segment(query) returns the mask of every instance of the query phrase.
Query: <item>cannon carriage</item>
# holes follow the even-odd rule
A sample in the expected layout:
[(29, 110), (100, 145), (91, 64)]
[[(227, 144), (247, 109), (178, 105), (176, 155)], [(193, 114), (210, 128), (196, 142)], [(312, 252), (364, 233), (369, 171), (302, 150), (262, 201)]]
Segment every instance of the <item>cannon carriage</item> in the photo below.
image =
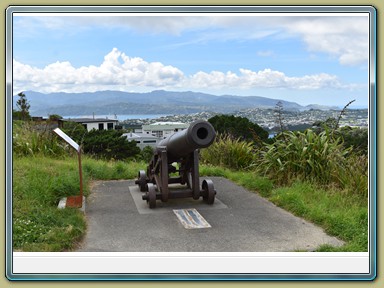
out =
[(199, 167), (199, 154), (198, 149), (205, 148), (211, 145), (215, 138), (216, 133), (213, 127), (208, 121), (198, 120), (190, 124), (188, 129), (174, 133), (167, 138), (159, 142), (154, 150), (154, 154), (147, 168), (147, 171), (140, 170), (138, 174), (138, 178), (135, 182), (139, 187), (141, 192), (145, 192), (142, 198), (148, 202), (150, 208), (155, 208), (157, 199), (165, 202), (174, 198), (184, 198), (191, 197), (197, 201), (201, 196), (207, 203), (212, 205), (214, 203), (216, 191), (214, 189), (213, 182), (208, 179), (202, 180), (202, 185), (200, 190)]

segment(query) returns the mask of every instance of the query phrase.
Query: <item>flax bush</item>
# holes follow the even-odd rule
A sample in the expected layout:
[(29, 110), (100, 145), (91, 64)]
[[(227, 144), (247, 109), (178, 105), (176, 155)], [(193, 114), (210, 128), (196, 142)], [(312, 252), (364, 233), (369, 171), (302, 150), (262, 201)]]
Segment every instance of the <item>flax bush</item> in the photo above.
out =
[(289, 184), (296, 179), (313, 181), (322, 185), (327, 185), (333, 183), (340, 185), (340, 174), (344, 173), (346, 166), (346, 159), (350, 154), (351, 148), (345, 149), (340, 138), (333, 138), (326, 130), (318, 134), (309, 129), (304, 132), (297, 132), (287, 131), (272, 144), (266, 145), (264, 151), (261, 152), (261, 156), (258, 162), (258, 171), (271, 178), (281, 185)]
[(221, 166), (232, 169), (248, 169), (254, 165), (254, 154), (255, 156), (254, 145), (250, 142), (244, 141), (239, 138), (234, 138), (228, 135), (219, 135), (216, 140), (212, 145), (207, 148), (201, 150), (201, 154), (202, 162), (208, 164), (214, 165)]

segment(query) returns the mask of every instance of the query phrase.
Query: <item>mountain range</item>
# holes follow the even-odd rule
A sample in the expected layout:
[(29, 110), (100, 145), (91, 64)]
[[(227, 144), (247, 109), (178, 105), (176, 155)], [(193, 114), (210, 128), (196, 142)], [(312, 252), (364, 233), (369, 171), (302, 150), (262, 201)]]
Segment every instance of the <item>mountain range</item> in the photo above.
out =
[[(32, 91), (25, 91), (24, 93), (30, 105), (29, 113), (33, 116), (45, 116), (55, 114), (63, 116), (76, 115), (101, 115), (116, 114), (120, 115), (137, 114), (188, 114), (206, 111), (221, 113), (230, 113), (244, 109), (254, 108), (267, 109), (274, 109), (278, 101), (281, 101), (285, 110), (293, 110), (300, 111), (312, 109), (328, 110), (333, 109), (339, 109), (339, 107), (331, 106), (324, 106), (315, 104), (304, 106), (289, 101), (274, 99), (258, 96), (242, 96), (226, 95), (218, 96), (210, 94), (189, 91), (183, 92), (175, 92), (160, 90), (144, 93), (138, 93), (115, 91), (104, 91), (80, 93), (66, 93), (62, 92), (45, 94)], [(14, 108), (16, 109), (17, 96), (15, 94), (13, 104)]]

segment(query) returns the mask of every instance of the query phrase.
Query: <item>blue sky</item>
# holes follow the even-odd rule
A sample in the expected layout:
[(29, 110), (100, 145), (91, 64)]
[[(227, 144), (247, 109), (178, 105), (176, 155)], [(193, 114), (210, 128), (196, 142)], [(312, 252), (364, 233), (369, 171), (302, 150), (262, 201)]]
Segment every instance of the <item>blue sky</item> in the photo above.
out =
[(310, 14), (300, 15), (282, 14), (267, 17), (262, 14), (237, 14), (140, 15), (142, 16), (122, 14), (104, 15), (84, 14), (80, 16), (47, 14), (15, 14), (13, 21), (13, 82), (14, 92), (30, 90), (46, 93), (55, 92), (86, 92), (111, 90), (144, 92), (161, 89), (173, 91), (193, 91), (223, 95), (228, 94), (249, 96), (254, 95), (294, 101), (302, 105), (319, 104), (343, 106), (351, 100), (356, 99), (354, 106), (368, 106), (369, 43), (368, 16), (363, 14)]

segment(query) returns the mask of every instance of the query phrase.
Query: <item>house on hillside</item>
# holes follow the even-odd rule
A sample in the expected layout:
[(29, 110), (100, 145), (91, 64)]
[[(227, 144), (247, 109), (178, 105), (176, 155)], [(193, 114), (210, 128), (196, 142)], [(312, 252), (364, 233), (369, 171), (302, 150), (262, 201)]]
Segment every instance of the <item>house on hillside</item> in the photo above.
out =
[(163, 139), (179, 131), (186, 130), (189, 126), (189, 124), (187, 124), (179, 122), (158, 122), (151, 124), (142, 126), (142, 133), (145, 134), (149, 135), (153, 135), (159, 138), (159, 139)]
[(123, 133), (125, 134), (121, 135), (126, 137), (128, 141), (135, 141), (137, 146), (142, 150), (144, 147), (149, 146), (155, 148), (157, 144), (160, 140), (159, 138), (153, 135), (151, 135), (135, 132), (132, 132), (128, 133)]
[(72, 118), (68, 119), (64, 119), (61, 121), (70, 121), (78, 123), (83, 125), (87, 130), (88, 131), (90, 131), (94, 129), (99, 130), (112, 130), (116, 129), (116, 125), (118, 121), (118, 120), (111, 119), (95, 118)]

